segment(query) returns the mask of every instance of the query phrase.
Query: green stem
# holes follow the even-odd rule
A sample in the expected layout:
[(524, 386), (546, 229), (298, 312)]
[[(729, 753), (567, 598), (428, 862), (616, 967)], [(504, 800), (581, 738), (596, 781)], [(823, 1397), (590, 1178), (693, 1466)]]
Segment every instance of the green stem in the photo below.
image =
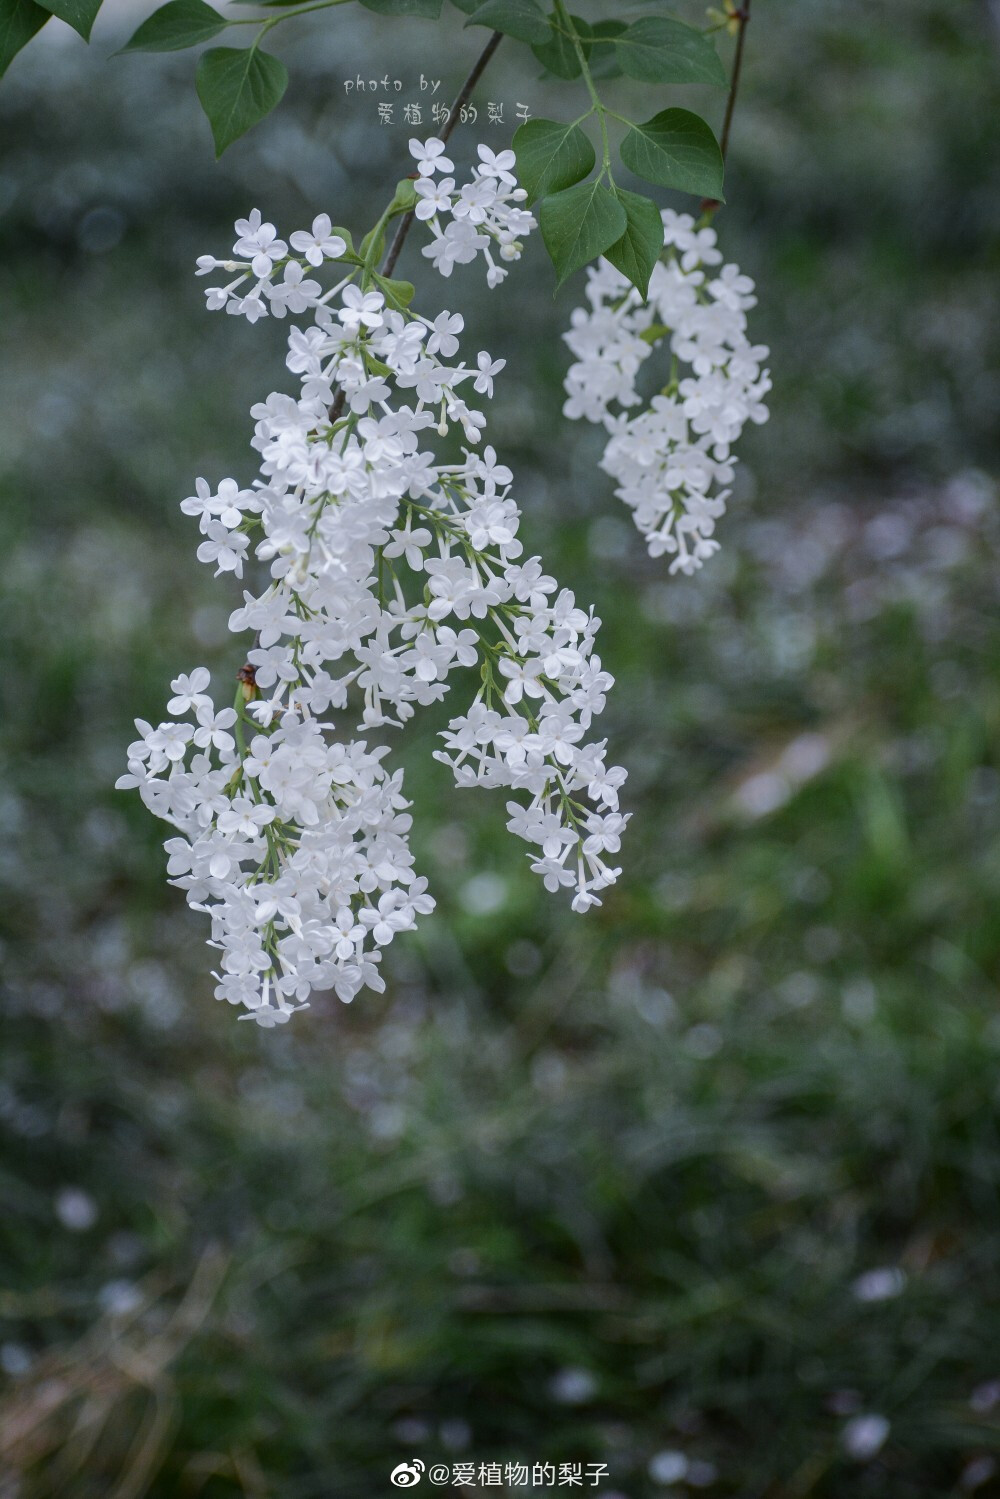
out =
[(580, 39), (566, 10), (564, 0), (554, 0), (554, 10), (564, 31), (571, 39), (592, 104), (592, 110), (587, 113), (597, 112), (601, 130), (603, 155), (601, 175), (606, 175), (613, 181), (610, 165), (610, 149), (606, 118), (607, 112), (602, 104), (595, 86)]
[[(269, 19), (265, 24), (268, 29), (290, 18), (344, 4), (350, 0), (315, 0), (315, 2), (294, 8), (290, 7), (281, 14)], [(228, 26), (247, 25), (261, 25), (261, 17), (245, 17), (226, 21)], [(250, 4), (255, 0), (249, 0)]]

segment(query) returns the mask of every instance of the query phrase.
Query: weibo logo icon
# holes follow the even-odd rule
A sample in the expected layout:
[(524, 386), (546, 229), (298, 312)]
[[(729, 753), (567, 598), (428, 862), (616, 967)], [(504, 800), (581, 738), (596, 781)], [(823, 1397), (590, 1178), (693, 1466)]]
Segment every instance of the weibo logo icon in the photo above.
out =
[(418, 1458), (410, 1462), (402, 1462), (393, 1469), (390, 1475), (390, 1481), (395, 1486), (403, 1488), (412, 1487), (419, 1483), (426, 1464)]

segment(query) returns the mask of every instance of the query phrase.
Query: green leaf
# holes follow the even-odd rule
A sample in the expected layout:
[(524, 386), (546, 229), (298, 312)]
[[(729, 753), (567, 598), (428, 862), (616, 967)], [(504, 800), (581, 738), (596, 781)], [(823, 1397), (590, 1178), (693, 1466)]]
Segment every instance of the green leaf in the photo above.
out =
[(557, 193), (581, 181), (594, 168), (596, 157), (592, 143), (578, 125), (560, 123), (541, 118), (530, 120), (518, 128), (513, 139), (520, 184), (527, 190), (529, 203), (547, 195)]
[(210, 39), (229, 24), (220, 14), (202, 0), (169, 0), (142, 23), (121, 51), (164, 51), (179, 50)]
[(408, 177), (402, 179), (397, 182), (393, 199), (388, 210), (390, 216), (408, 212), (416, 206), (417, 198), (414, 179)]
[(408, 16), (430, 18), (436, 18), (440, 15), (442, 0), (360, 0), (367, 9), (380, 14), (403, 17)]
[(724, 168), (720, 149), (708, 125), (697, 114), (681, 109), (666, 109), (644, 124), (634, 124), (621, 143), (620, 152), (623, 163), (637, 175), (650, 182), (722, 201)]
[(344, 240), (347, 247), (345, 254), (340, 257), (341, 260), (347, 260), (353, 258), (357, 259), (352, 236), (350, 230), (342, 226), (334, 225), (331, 229), (331, 235), (342, 238)]
[(557, 273), (557, 289), (573, 272), (596, 258), (622, 237), (627, 227), (626, 212), (614, 194), (595, 180), (575, 186), (545, 199), (540, 208), (540, 226), (543, 239)]
[(593, 78), (604, 80), (611, 79), (621, 76), (621, 70), (613, 44), (613, 40), (627, 30), (627, 23), (614, 20), (606, 20), (595, 23), (591, 29), (591, 45), (588, 57), (588, 64)]
[(85, 41), (89, 42), (92, 28), (103, 0), (37, 0), (41, 7), (73, 28)]
[(467, 15), (472, 14), (478, 7), (480, 0), (452, 0), (452, 4), (458, 9)]
[(621, 78), (622, 72), (618, 62), (618, 54), (615, 50), (615, 37), (621, 36), (622, 32), (628, 29), (624, 21), (595, 21), (591, 28), (591, 49), (586, 60), (591, 71), (591, 78)]
[(4, 73), (15, 56), (50, 18), (50, 12), (29, 0), (0, 0), (0, 77)]
[(101, 0), (39, 0), (41, 7), (63, 21), (77, 31), (85, 41), (89, 41), (92, 27), (101, 5)]
[(713, 44), (706, 36), (694, 28), (668, 18), (648, 17), (631, 24), (615, 41), (615, 48), (620, 66), (627, 75), (641, 81), (659, 83), (699, 83), (727, 86), (727, 75)]
[[(554, 13), (548, 18), (551, 28), (549, 38), (544, 44), (532, 46), (532, 50), (535, 56), (549, 72), (560, 78), (572, 80), (580, 76), (581, 70), (580, 60), (572, 40), (561, 28), (558, 16)], [(590, 26), (579, 17), (571, 16), (570, 20), (580, 39), (585, 55), (589, 50)]]
[(288, 81), (287, 70), (280, 60), (254, 47), (250, 49), (213, 48), (202, 55), (197, 66), (196, 85), (199, 98), (211, 124), (217, 156), (272, 110), (284, 94)]
[(544, 44), (550, 37), (550, 25), (536, 0), (485, 0), (469, 17), (466, 26), (482, 25), (512, 36), (531, 45)]
[(413, 284), (407, 281), (388, 278), (375, 274), (373, 279), (386, 295), (387, 299), (399, 307), (408, 306), (415, 294), (415, 288)]
[(370, 266), (381, 259), (385, 241), (384, 225), (370, 230), (363, 238), (359, 246), (359, 253), (364, 263)]
[(651, 199), (616, 187), (615, 193), (626, 213), (627, 227), (623, 236), (604, 252), (607, 259), (633, 284), (643, 297), (647, 295), (649, 279), (663, 247), (664, 233), (660, 211)]

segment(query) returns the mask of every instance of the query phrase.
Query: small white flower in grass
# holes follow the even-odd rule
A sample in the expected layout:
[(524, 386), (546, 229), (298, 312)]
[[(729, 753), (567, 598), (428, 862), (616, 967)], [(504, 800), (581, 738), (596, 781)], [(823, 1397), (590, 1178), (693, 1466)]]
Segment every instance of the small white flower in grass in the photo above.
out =
[(143, 1295), (134, 1283), (124, 1279), (109, 1281), (100, 1289), (97, 1299), (101, 1310), (111, 1317), (127, 1317), (137, 1310), (143, 1304)]
[(983, 1454), (971, 1459), (964, 1467), (959, 1480), (961, 1489), (966, 1492), (973, 1492), (994, 1478), (997, 1472), (997, 1462), (993, 1457), (987, 1454)]
[(18, 1378), (28, 1373), (32, 1366), (33, 1360), (30, 1350), (24, 1346), (11, 1341), (6, 1341), (0, 1345), (0, 1370), (11, 1378)]
[(72, 1232), (86, 1232), (96, 1224), (98, 1216), (98, 1209), (94, 1198), (85, 1190), (75, 1187), (65, 1187), (58, 1192), (55, 1199), (55, 1213), (63, 1227)]
[(906, 1273), (896, 1267), (884, 1267), (870, 1270), (857, 1277), (851, 1287), (852, 1293), (858, 1301), (868, 1303), (879, 1302), (898, 1297), (906, 1287)]
[(328, 214), (322, 214), (314, 218), (310, 231), (301, 230), (293, 232), (290, 237), (290, 246), (303, 256), (309, 264), (316, 267), (322, 266), (324, 259), (336, 260), (343, 256), (347, 248), (346, 241), (340, 236), (332, 233), (332, 222)]
[(550, 1385), (550, 1393), (557, 1403), (567, 1405), (577, 1405), (584, 1404), (591, 1400), (597, 1392), (598, 1384), (593, 1374), (585, 1368), (568, 1367), (559, 1371), (553, 1378)]
[(414, 137), (409, 140), (409, 151), (416, 161), (418, 170), (423, 178), (438, 172), (450, 172), (454, 170), (454, 163), (445, 154), (446, 148), (445, 143), (438, 138), (432, 137), (422, 143)]
[(879, 1453), (888, 1437), (890, 1429), (890, 1422), (880, 1414), (860, 1414), (847, 1421), (841, 1433), (842, 1445), (849, 1456), (859, 1462), (869, 1461)]
[(973, 1391), (969, 1400), (970, 1408), (979, 1414), (983, 1414), (993, 1410), (1000, 1404), (1000, 1379), (993, 1379), (978, 1385)]
[(508, 895), (508, 886), (503, 877), (491, 872), (482, 872), (465, 881), (459, 893), (459, 898), (464, 909), (474, 916), (490, 916), (501, 910), (506, 903)]
[(673, 1449), (666, 1449), (655, 1454), (648, 1464), (648, 1472), (653, 1481), (659, 1484), (666, 1485), (682, 1482), (687, 1477), (689, 1466), (688, 1459), (683, 1452)]

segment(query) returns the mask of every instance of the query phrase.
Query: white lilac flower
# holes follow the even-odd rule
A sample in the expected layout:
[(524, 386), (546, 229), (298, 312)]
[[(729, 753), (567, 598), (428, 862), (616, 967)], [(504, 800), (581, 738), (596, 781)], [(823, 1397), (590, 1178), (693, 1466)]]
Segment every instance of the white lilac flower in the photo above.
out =
[[(747, 421), (763, 423), (769, 414), (763, 400), (772, 385), (764, 365), (769, 350), (748, 342), (745, 313), (755, 305), (752, 280), (730, 264), (713, 276), (705, 271), (722, 260), (713, 228), (696, 226), (691, 216), (663, 210), (666, 256), (655, 265), (645, 300), (606, 259), (588, 271), (588, 307), (575, 309), (565, 340), (577, 360), (567, 372), (565, 415), (604, 425), (609, 435), (601, 466), (617, 481), (616, 495), (629, 506), (652, 556), (671, 556), (670, 572), (692, 573), (719, 549), (714, 530), (730, 492), (735, 465), (731, 450)], [(669, 348), (673, 363), (667, 383), (647, 404), (640, 397), (636, 383), (660, 343)]]
[(445, 154), (445, 142), (433, 137), (422, 143), (417, 138), (411, 138), (408, 144), (410, 152), (416, 161), (418, 169), (422, 177), (431, 176), (435, 171), (449, 172), (454, 170), (454, 164)]
[[(429, 223), (435, 238), (423, 251), (443, 276), (450, 276), (455, 265), (473, 261), (481, 251), (487, 264), (487, 280), (490, 287), (498, 286), (508, 272), (495, 262), (494, 251), (504, 263), (520, 259), (522, 240), (536, 225), (533, 217), (523, 206), (528, 194), (518, 186), (513, 171), (516, 156), (510, 150), (494, 154), (487, 146), (478, 146), (479, 163), (474, 169), (472, 178), (456, 191), (454, 178), (435, 181), (434, 172), (453, 171), (453, 163), (441, 154), (445, 147), (435, 138), (424, 143), (414, 140), (409, 143), (421, 174), (415, 183), (417, 199), (416, 216)], [(450, 215), (452, 221), (444, 226), (441, 221)]]
[[(225, 478), (215, 492), (203, 478), (181, 508), (199, 521), (199, 558), (225, 573), (260, 566), (264, 584), (245, 590), (229, 628), (255, 634), (234, 706), (215, 707), (205, 667), (173, 679), (168, 723), (139, 722), (120, 787), (137, 787), (146, 805), (178, 832), (167, 841), (168, 876), (211, 921), (211, 943), (218, 951), (216, 995), (268, 1030), (285, 1024), (315, 990), (334, 990), (346, 1003), (365, 986), (379, 990), (382, 949), (435, 904), (412, 864), (409, 806), (381, 736), (448, 692), (455, 671), (477, 669), (470, 699), (450, 722), (439, 756), (461, 785), (505, 788), (512, 832), (532, 846), (531, 865), (549, 889), (567, 888), (575, 910), (587, 910), (620, 872), (610, 864), (627, 818), (617, 810), (624, 770), (606, 765), (604, 744), (588, 737), (613, 682), (593, 650), (600, 621), (523, 552), (512, 474), (490, 447), (478, 448), (486, 418), (467, 398), (490, 395), (503, 363), (482, 350), (471, 365), (460, 357), (461, 316), (447, 311), (430, 320), (355, 282), (359, 268), (340, 260), (343, 278), (324, 294), (257, 211), (236, 226), (242, 263), (201, 257), (198, 273), (221, 266), (238, 278), (211, 303), (255, 321), (268, 311), (306, 320), (289, 330), (287, 366), (301, 380), (298, 398), (277, 392), (252, 408), (260, 473), (249, 489)], [(447, 269), (497, 245), (515, 251), (535, 220), (520, 207), (524, 194), (508, 183), (513, 157), (481, 152), (466, 215), (441, 228), (436, 213), (429, 223)], [(323, 214), (289, 243), (318, 273), (341, 245)], [(429, 443), (455, 426), (466, 440), (461, 461), (440, 462)], [(451, 170), (438, 141), (416, 150), (422, 172)], [(360, 719), (355, 739), (345, 732), (342, 715), (353, 706)]]
[(516, 163), (515, 153), (510, 149), (496, 154), (484, 145), (478, 145), (477, 152), (481, 165), (481, 170), (485, 175), (496, 178), (508, 186), (516, 188), (517, 180), (513, 170)]
[(323, 214), (314, 218), (310, 231), (296, 231), (291, 234), (289, 242), (292, 248), (302, 254), (308, 263), (315, 267), (320, 267), (325, 259), (335, 260), (341, 257), (347, 249), (346, 241), (340, 236), (332, 233), (332, 223), (329, 215)]

